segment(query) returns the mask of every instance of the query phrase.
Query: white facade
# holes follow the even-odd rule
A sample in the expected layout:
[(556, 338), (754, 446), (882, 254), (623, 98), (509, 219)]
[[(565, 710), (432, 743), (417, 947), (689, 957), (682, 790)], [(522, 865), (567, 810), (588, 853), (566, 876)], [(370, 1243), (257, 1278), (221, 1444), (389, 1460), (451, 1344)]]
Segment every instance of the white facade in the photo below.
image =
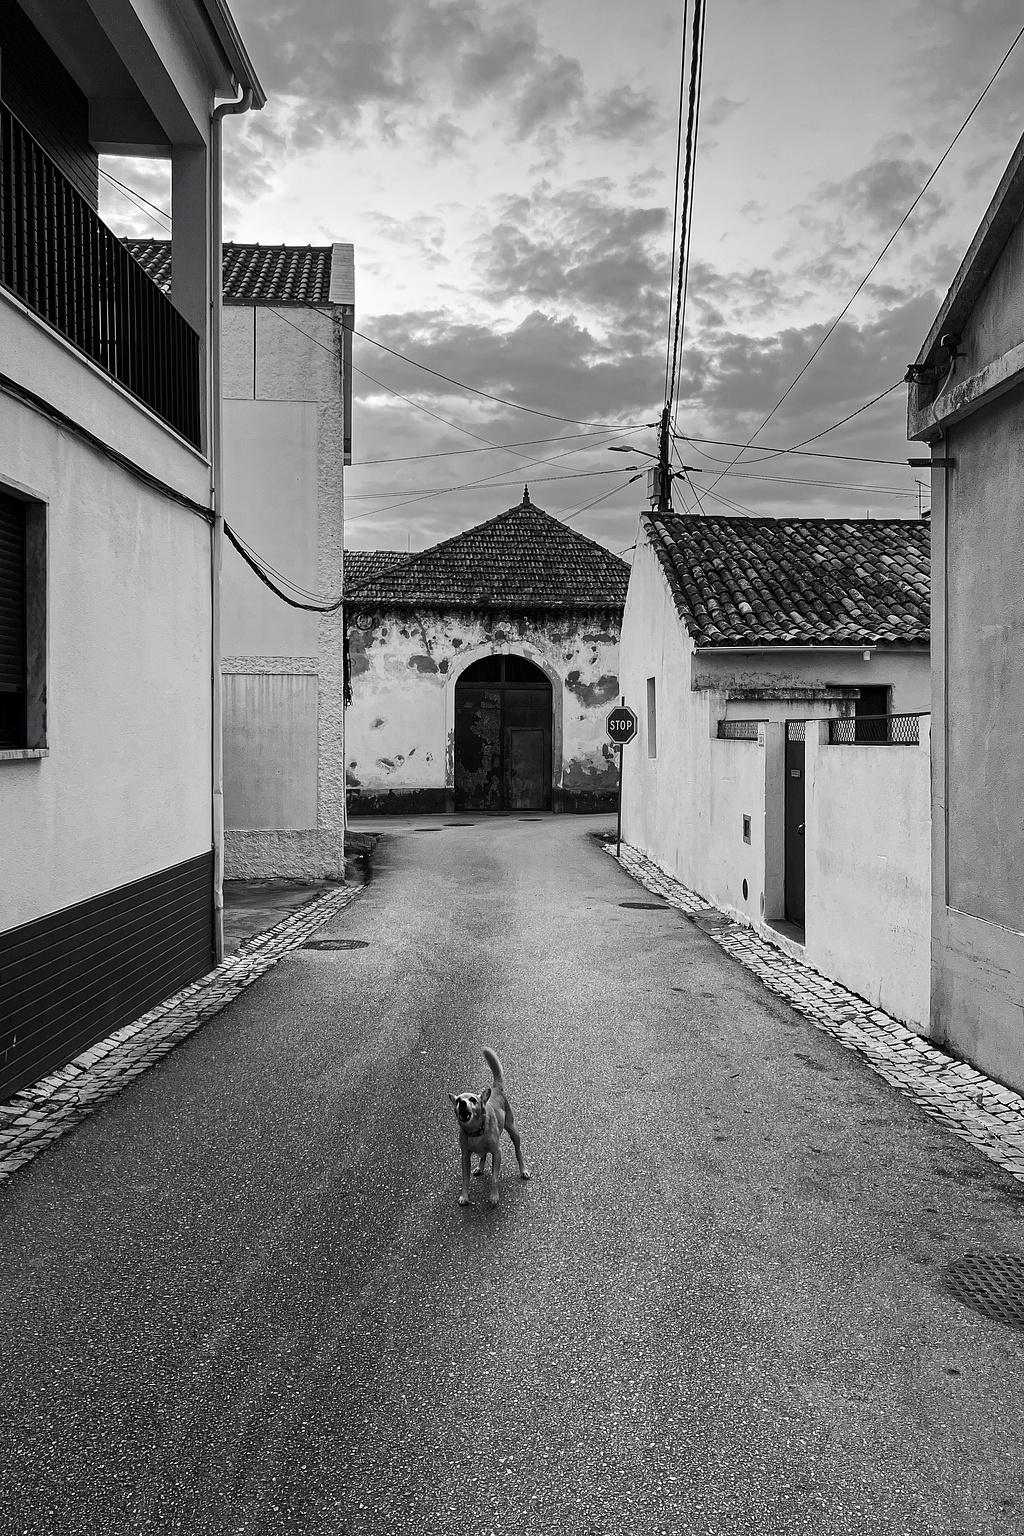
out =
[[(170, 322), (120, 333), (113, 319), (105, 353), (89, 356), (80, 337), (64, 334), (12, 267), (0, 272), (0, 505), (8, 532), (26, 530), (26, 563), (5, 568), (26, 605), (28, 724), (8, 683), (6, 729), (19, 742), (0, 751), (0, 960), (7, 984), (0, 1032), (0, 1096), (38, 1075), (210, 967), (216, 952), (215, 514), (213, 510), (215, 329), (210, 302), (218, 187), (216, 98), (264, 100), (221, 0), (153, 1), (144, 17), (126, 0), (104, 6), (102, 23), (81, 0), (25, 0), (17, 25), (76, 101), (89, 135), (69, 140), (63, 119), (54, 130), (55, 154), (88, 170), (98, 151), (156, 154), (171, 160), (175, 216), (172, 300), (145, 291)], [(46, 91), (54, 80), (39, 78), (39, 98), (22, 107), (36, 134), (5, 106), (2, 128), (44, 159)], [(39, 207), (26, 234), (55, 281), (69, 252), (61, 228)], [(128, 258), (95, 216), (86, 184), (80, 222), (95, 230), (104, 285)], [(108, 371), (128, 362), (135, 358), (139, 393)], [(19, 60), (6, 48), (3, 79), (14, 78)], [(172, 388), (166, 368), (188, 359)], [(132, 267), (137, 291), (149, 281)]]
[[(888, 686), (894, 713), (928, 711), (930, 696), (928, 652), (918, 648), (697, 649), (678, 610), (661, 566), (642, 524), (624, 614), (620, 654), (620, 691), (639, 718), (638, 735), (624, 751), (622, 837), (694, 891), (824, 972), (915, 1026), (925, 1026), (928, 1006), (927, 940), (929, 816), (927, 727), (920, 746), (830, 745), (817, 722), (850, 713), (861, 686)], [(787, 721), (805, 721), (805, 926), (802, 935), (785, 921), (785, 742)], [(750, 721), (751, 739), (721, 739), (719, 721)], [(656, 721), (651, 755), (651, 703)]]
[[(221, 643), (224, 702), (225, 872), (228, 878), (294, 877), (316, 879), (343, 876), (345, 816), (344, 681), (344, 625), (341, 610), (321, 614), (288, 606), (264, 585), (233, 548), (225, 551)], [(350, 246), (335, 246), (330, 303), (324, 307), (231, 303), (224, 308), (224, 508), (227, 521), (264, 561), (309, 593), (328, 600), (341, 595), (343, 556), (343, 472), (346, 459), (345, 343), (354, 300)]]
[(616, 767), (603, 722), (618, 690), (618, 616), (610, 614), (496, 615), (427, 611), (375, 613), (367, 628), (358, 619), (349, 626), (351, 689), (347, 731), (347, 775), (352, 815), (455, 810), (455, 704), (458, 679), (471, 664), (493, 655), (521, 656), (544, 672), (552, 686), (552, 809), (585, 812), (614, 806)]

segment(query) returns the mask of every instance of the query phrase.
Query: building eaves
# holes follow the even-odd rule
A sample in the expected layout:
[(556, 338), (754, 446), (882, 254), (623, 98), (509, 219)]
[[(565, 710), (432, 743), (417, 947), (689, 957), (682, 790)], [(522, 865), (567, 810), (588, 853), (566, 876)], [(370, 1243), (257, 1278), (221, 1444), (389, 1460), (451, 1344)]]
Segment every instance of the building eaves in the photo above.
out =
[(1024, 209), (1024, 135), (1016, 147), (984, 216), (918, 355), (917, 365), (926, 367), (935, 363), (943, 333), (960, 334), (1011, 235)]
[(252, 94), (252, 108), (258, 110), (265, 106), (267, 98), (230, 10), (225, 0), (199, 0), (241, 90), (250, 90)]

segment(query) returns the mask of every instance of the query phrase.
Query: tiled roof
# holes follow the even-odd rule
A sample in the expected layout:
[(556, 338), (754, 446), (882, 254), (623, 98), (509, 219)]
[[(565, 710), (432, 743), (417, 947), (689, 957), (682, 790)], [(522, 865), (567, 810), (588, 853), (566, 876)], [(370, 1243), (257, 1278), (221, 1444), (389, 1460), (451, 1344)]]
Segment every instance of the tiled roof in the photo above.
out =
[(643, 522), (671, 589), (678, 612), (697, 646), (906, 644), (929, 642), (930, 562), (930, 525), (923, 521), (900, 521), (803, 519), (783, 520), (730, 517), (657, 516), (644, 514)]
[[(533, 505), (526, 490), (522, 504), (451, 539), (371, 573), (357, 588), (349, 565), (349, 589), (351, 604), (364, 607), (563, 610), (624, 607), (630, 567), (603, 547), (571, 529)], [(378, 559), (389, 552), (374, 552)]]
[(381, 550), (367, 551), (352, 551), (346, 550), (344, 554), (344, 584), (346, 594), (354, 588), (365, 584), (395, 565), (403, 563), (409, 557), (398, 551)]
[[(226, 243), (223, 247), (223, 294), (225, 302), (311, 305), (329, 303), (333, 247), (289, 246), (268, 246)], [(166, 293), (170, 291), (171, 245), (169, 241), (152, 239), (128, 239), (123, 242), (149, 275)]]

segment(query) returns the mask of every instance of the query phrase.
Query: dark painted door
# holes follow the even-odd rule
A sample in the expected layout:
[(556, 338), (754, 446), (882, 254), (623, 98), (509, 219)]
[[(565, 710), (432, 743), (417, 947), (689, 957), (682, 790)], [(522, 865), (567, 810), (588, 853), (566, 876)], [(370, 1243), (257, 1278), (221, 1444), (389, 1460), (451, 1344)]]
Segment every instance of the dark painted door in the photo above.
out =
[(785, 914), (788, 921), (805, 926), (805, 839), (804, 835), (805, 799), (804, 767), (805, 759), (804, 722), (788, 722), (785, 752)]
[(551, 685), (544, 673), (520, 656), (491, 656), (469, 667), (456, 684), (455, 731), (455, 806), (460, 811), (489, 812), (551, 809), (551, 736), (552, 702)]
[(507, 804), (510, 809), (534, 810), (543, 808), (545, 769), (544, 730), (535, 728), (526, 729), (512, 727), (509, 732)]

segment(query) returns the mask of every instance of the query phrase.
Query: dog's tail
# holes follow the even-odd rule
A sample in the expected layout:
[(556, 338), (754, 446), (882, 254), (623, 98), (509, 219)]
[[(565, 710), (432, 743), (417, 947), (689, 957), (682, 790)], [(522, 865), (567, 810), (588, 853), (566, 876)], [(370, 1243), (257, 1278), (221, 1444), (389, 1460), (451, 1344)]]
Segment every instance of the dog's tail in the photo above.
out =
[(496, 1085), (504, 1088), (503, 1075), (501, 1063), (495, 1052), (490, 1047), (483, 1047), (483, 1056), (492, 1073)]

